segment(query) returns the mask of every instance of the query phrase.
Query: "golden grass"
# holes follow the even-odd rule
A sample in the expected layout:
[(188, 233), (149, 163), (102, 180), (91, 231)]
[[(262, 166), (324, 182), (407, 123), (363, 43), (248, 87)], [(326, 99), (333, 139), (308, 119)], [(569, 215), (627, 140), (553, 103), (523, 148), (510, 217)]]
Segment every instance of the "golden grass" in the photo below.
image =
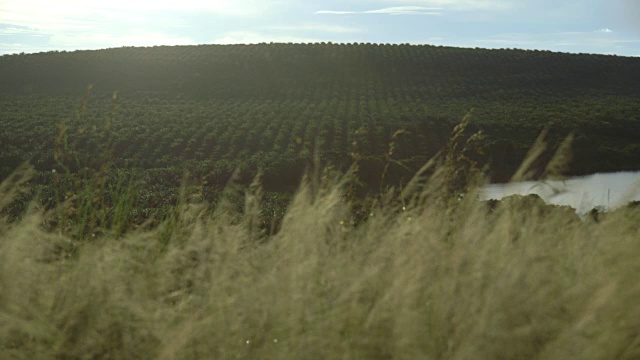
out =
[[(259, 216), (252, 193), (248, 195), (247, 212), (240, 217), (225, 210), (209, 213), (190, 203), (181, 206), (170, 227), (125, 232), (80, 241), (41, 229), (43, 215), (34, 210), (20, 222), (0, 224), (0, 359), (614, 359), (640, 358), (640, 257), (639, 216), (630, 210), (614, 212), (600, 222), (580, 221), (559, 210), (545, 210), (537, 205), (507, 204), (492, 213), (470, 193), (458, 202), (442, 195), (442, 174), (438, 172), (409, 199), (381, 201), (365, 222), (356, 227), (350, 225), (350, 205), (343, 199), (343, 184), (336, 182), (320, 185), (309, 182), (302, 186), (287, 212), (280, 232), (264, 240), (254, 227)], [(3, 187), (3, 205), (11, 198), (16, 186), (9, 184)]]

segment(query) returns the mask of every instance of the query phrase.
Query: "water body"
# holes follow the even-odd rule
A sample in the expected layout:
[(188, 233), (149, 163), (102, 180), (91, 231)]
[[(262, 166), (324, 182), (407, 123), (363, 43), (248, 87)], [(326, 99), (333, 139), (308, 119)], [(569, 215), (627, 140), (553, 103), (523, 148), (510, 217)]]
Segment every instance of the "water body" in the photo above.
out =
[(600, 173), (588, 176), (574, 177), (563, 181), (525, 182), (502, 184), (492, 184), (484, 188), (482, 194), (483, 199), (500, 199), (506, 196), (517, 195), (538, 194), (547, 204), (566, 205), (575, 208), (577, 213), (585, 213), (594, 208), (612, 209), (625, 205), (629, 202), (640, 200), (640, 172), (620, 172), (616, 173)]

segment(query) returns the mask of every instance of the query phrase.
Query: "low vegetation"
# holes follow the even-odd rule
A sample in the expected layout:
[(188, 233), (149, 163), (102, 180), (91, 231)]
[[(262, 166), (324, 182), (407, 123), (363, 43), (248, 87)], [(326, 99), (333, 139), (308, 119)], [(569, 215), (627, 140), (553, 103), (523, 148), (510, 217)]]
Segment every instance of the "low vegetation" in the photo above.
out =
[[(536, 201), (507, 201), (494, 208), (476, 200), (478, 180), (470, 181), (464, 198), (451, 192), (451, 172), (440, 168), (427, 177), (418, 176), (400, 192), (390, 192), (369, 207), (366, 219), (355, 225), (348, 197), (349, 177), (337, 177), (325, 172), (305, 179), (288, 208), (279, 232), (270, 235), (261, 228), (260, 188), (256, 183), (246, 191), (243, 210), (224, 200), (211, 212), (200, 203), (191, 201), (186, 190), (172, 216), (159, 225), (125, 229), (115, 222), (98, 234), (71, 237), (59, 226), (49, 229), (44, 225), (55, 213), (31, 208), (21, 221), (0, 224), (0, 354), (11, 359), (203, 359), (208, 358), (285, 359), (524, 359), (634, 359), (640, 357), (640, 288), (637, 284), (640, 212), (629, 208), (614, 212), (597, 221), (568, 216), (563, 208), (548, 208)], [(27, 166), (2, 183), (0, 206), (8, 205), (32, 175)]]
[[(137, 173), (155, 179), (155, 188), (169, 194), (179, 187), (184, 169), (207, 179), (208, 188), (224, 186), (233, 172), (241, 168), (241, 179), (247, 186), (256, 172), (262, 170), (264, 190), (288, 195), (295, 190), (314, 153), (343, 171), (350, 167), (356, 154), (361, 164), (361, 178), (368, 191), (380, 191), (379, 174), (388, 163), (388, 145), (398, 130), (405, 130), (394, 139), (396, 146), (384, 185), (406, 183), (420, 166), (443, 147), (452, 128), (473, 108), (472, 132), (483, 130), (486, 136), (481, 145), (485, 154), (480, 160), (490, 165), (492, 181), (508, 181), (543, 127), (557, 143), (573, 132), (575, 139), (571, 175), (639, 169), (640, 151), (636, 141), (640, 136), (640, 59), (588, 54), (566, 54), (544, 51), (465, 49), (448, 47), (380, 44), (323, 44), (282, 44), (177, 46), (11, 55), (0, 57), (0, 178), (4, 178), (23, 162), (29, 160), (44, 177), (54, 169), (61, 171), (51, 150), (61, 127), (65, 128), (69, 144), (75, 144), (80, 157), (93, 157), (99, 134), (110, 139), (114, 163), (121, 168), (136, 168)], [(91, 94), (78, 106), (89, 84), (93, 84)]]

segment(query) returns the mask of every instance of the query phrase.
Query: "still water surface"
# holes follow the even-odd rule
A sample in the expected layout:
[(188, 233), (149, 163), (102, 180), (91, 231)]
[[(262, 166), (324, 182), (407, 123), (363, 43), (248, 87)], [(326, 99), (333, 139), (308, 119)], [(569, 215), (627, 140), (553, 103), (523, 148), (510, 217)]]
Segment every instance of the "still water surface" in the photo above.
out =
[(592, 175), (572, 178), (562, 181), (526, 182), (503, 184), (493, 184), (484, 188), (482, 194), (483, 199), (500, 199), (506, 196), (515, 195), (538, 194), (547, 204), (568, 205), (576, 209), (576, 213), (584, 213), (595, 207), (610, 209), (625, 205), (631, 201), (640, 200), (640, 172), (620, 172), (616, 173), (600, 173)]

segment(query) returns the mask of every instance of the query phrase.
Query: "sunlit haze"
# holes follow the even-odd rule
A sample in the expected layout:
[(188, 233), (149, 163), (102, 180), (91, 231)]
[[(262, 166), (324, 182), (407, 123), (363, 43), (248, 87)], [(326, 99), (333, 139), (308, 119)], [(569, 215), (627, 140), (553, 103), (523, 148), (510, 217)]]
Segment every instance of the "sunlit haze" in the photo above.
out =
[(468, 47), (537, 49), (579, 53), (592, 53), (640, 56), (640, 3), (636, 0), (359, 0), (352, 1), (262, 0), (109, 1), (77, 0), (50, 1), (46, 0), (0, 0), (0, 54), (25, 53), (59, 50), (94, 49), (127, 46), (257, 43), (264, 42), (355, 42), (427, 44)]

